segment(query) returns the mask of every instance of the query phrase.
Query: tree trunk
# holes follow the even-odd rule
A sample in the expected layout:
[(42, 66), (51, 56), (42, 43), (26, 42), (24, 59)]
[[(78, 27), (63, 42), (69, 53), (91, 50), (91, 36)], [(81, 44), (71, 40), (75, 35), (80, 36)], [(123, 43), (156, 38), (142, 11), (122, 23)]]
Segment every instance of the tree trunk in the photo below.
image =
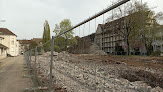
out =
[(145, 45), (145, 48), (147, 52), (147, 56), (149, 56), (151, 54), (150, 50), (150, 46), (147, 45), (147, 43), (143, 44)]
[(130, 47), (128, 37), (127, 40), (127, 55), (130, 55)]
[(68, 41), (66, 37), (65, 44), (65, 51), (67, 51), (67, 41)]
[[(144, 34), (143, 36), (143, 41), (147, 55), (149, 55), (150, 54), (148, 50), (148, 45), (147, 47), (146, 38)], [(145, 54), (145, 53), (144, 52), (144, 54)]]

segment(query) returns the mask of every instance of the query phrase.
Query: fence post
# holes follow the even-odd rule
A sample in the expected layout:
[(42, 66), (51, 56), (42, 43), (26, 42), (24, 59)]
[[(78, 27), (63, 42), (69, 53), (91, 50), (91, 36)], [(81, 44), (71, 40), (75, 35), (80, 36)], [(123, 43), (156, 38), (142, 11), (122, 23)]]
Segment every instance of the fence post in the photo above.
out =
[(52, 71), (53, 61), (53, 57), (54, 45), (54, 36), (52, 36), (51, 49), (51, 56), (50, 69), (50, 73), (49, 86), (49, 92), (53, 91), (52, 90)]
[(37, 46), (35, 49), (35, 57), (34, 70), (34, 85), (37, 86), (36, 81), (36, 71), (37, 73), (36, 68), (36, 63), (37, 51)]
[(31, 50), (29, 50), (29, 70), (31, 74)]
[(28, 71), (30, 74), (30, 64), (29, 61), (30, 63), (29, 58), (29, 51), (27, 51), (27, 61)]

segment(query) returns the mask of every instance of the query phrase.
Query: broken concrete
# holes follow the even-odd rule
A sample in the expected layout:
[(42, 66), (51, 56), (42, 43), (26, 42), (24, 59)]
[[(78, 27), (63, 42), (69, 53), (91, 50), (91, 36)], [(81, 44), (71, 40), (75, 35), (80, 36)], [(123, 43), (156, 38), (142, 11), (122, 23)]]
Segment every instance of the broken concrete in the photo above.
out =
[[(139, 78), (132, 81), (130, 80), (133, 80), (132, 77), (135, 77), (136, 73), (135, 71), (140, 70), (138, 71), (143, 71), (143, 70), (136, 68), (131, 67), (124, 64), (120, 62), (118, 63), (113, 62), (115, 61), (110, 61), (110, 63), (106, 64), (104, 64), (100, 61), (89, 60), (81, 59), (74, 55), (66, 52), (60, 52), (62, 53), (55, 54), (54, 58), (53, 75), (53, 84), (58, 86), (60, 88), (65, 89), (69, 92), (73, 91), (74, 92), (96, 92), (94, 91), (101, 92), (122, 92), (126, 91), (131, 92), (143, 92), (145, 91), (150, 92), (163, 91), (161, 87), (152, 88), (149, 84), (144, 81), (139, 79)], [(37, 70), (38, 76), (46, 85), (49, 81), (49, 75), (50, 57), (51, 53), (47, 52), (42, 55), (38, 56), (37, 57)], [(125, 74), (126, 76), (122, 75)], [(31, 59), (34, 60), (34, 59), (35, 58)]]

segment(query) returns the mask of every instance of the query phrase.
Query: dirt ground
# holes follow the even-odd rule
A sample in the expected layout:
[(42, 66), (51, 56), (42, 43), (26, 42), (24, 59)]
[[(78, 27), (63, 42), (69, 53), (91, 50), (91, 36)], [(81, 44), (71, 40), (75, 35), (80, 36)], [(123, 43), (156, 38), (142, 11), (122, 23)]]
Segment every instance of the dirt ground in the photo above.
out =
[[(132, 82), (135, 81), (142, 81), (146, 76), (146, 83), (153, 87), (157, 87), (157, 85), (158, 85), (163, 88), (163, 57), (156, 57), (140, 56), (119, 56), (107, 55), (103, 56), (95, 55), (90, 55), (86, 54), (88, 55), (75, 55), (81, 59), (90, 60), (101, 63), (105, 65), (110, 64), (123, 64), (122, 68), (121, 68), (122, 70), (118, 70), (122, 78), (128, 79), (128, 80)], [(130, 69), (123, 71), (122, 71), (124, 68), (125, 67)], [(154, 83), (157, 82), (157, 84)], [(127, 72), (129, 73), (126, 73)], [(127, 78), (128, 77), (130, 78)]]
[(23, 76), (27, 74), (27, 71), (24, 71), (25, 64), (23, 56), (20, 56), (16, 57), (9, 57), (2, 60), (0, 60), (0, 92), (24, 92), (25, 90), (25, 88), (29, 88), (32, 87), (32, 80), (31, 82), (30, 78), (23, 78)]
[(163, 57), (154, 57), (150, 56), (152, 57), (148, 56), (128, 56), (130, 57), (124, 56), (118, 56), (106, 55), (102, 56), (96, 55), (88, 55), (90, 54), (82, 55), (77, 54), (74, 56), (76, 56), (82, 59), (88, 60), (92, 60), (96, 61), (105, 62), (114, 61), (127, 64), (130, 66), (145, 68), (145, 67), (147, 68), (158, 69), (163, 71)]

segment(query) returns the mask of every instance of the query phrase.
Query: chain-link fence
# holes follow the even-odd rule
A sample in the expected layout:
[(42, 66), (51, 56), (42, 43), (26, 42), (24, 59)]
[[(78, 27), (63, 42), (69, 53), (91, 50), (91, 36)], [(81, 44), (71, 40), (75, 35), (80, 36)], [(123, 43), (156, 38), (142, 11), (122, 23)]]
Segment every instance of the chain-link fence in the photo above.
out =
[[(132, 31), (133, 34), (129, 34), (131, 30), (127, 30), (131, 27), (135, 27), (135, 26), (130, 19), (132, 19), (136, 22), (142, 20), (142, 22), (145, 14), (142, 12), (136, 16), (131, 15), (127, 15), (125, 10), (130, 4), (134, 0), (122, 0), (115, 4), (114, 4), (93, 16), (73, 27), (55, 36), (52, 36), (52, 39), (42, 45), (38, 46), (34, 49), (27, 51), (24, 55), (27, 65), (29, 73), (32, 74), (32, 78), (35, 86), (34, 90), (37, 91), (62, 92), (154, 92), (162, 90), (163, 86), (163, 73), (162, 69), (163, 65), (163, 61), (162, 57), (147, 56), (151, 50), (149, 49), (145, 49), (144, 42), (147, 41), (147, 36), (145, 40), (144, 31), (144, 26), (138, 26), (142, 28), (136, 30), (140, 32)], [(141, 14), (140, 19), (134, 19)], [(162, 37), (157, 37), (158, 40)], [(121, 12), (118, 13), (117, 9)], [(120, 18), (119, 17), (120, 14), (122, 14)]]

